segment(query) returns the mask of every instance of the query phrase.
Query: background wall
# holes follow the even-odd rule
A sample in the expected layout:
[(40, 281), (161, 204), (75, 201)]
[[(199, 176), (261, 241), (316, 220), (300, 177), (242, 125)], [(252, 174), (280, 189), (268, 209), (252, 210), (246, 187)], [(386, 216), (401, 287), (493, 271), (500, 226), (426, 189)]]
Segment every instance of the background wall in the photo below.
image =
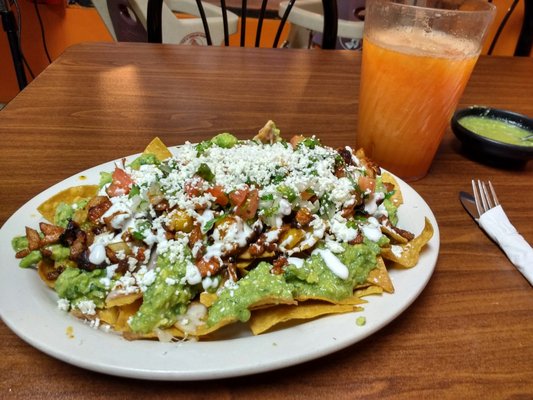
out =
[[(86, 41), (111, 41), (112, 39), (95, 9), (77, 6), (67, 6), (63, 4), (38, 4), (39, 9), (43, 22), (48, 50), (53, 61), (68, 47), (74, 44)], [(22, 38), (21, 43), (24, 55), (36, 76), (49, 64), (44, 51), (38, 20), (33, 1), (27, 0), (19, 0), (21, 11)], [(19, 91), (6, 33), (0, 29), (0, 103), (8, 103)], [(26, 73), (29, 81), (31, 81), (30, 74)]]
[[(55, 4), (49, 4), (39, 3), (38, 7), (43, 21), (48, 49), (52, 60), (56, 58), (68, 47), (77, 43), (89, 41), (111, 41), (112, 39), (95, 9), (91, 7), (82, 7), (77, 5)], [(48, 65), (42, 42), (40, 28), (33, 0), (18, 0), (21, 8), (22, 26), (22, 48), (27, 61), (36, 76)], [(0, 36), (0, 103), (8, 103), (19, 91), (6, 35), (1, 29)], [(521, 1), (506, 26), (494, 50), (493, 55), (512, 55), (520, 29), (523, 16), (523, 5)], [(484, 49), (485, 53), (498, 25), (513, 0), (493, 0), (499, 10)], [(30, 76), (27, 72), (28, 80), (32, 81)], [(58, 0), (47, 0), (52, 2)]]

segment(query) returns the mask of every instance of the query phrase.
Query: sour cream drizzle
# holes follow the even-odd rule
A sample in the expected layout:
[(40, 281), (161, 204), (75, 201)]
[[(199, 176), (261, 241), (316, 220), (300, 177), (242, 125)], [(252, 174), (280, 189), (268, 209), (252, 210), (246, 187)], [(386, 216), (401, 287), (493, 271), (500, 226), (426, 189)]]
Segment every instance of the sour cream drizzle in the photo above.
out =
[(104, 262), (106, 258), (106, 254), (105, 247), (104, 245), (99, 243), (99, 244), (92, 245), (90, 249), (89, 260), (90, 262), (95, 265), (99, 265)]
[(319, 254), (322, 258), (329, 269), (337, 276), (342, 279), (346, 280), (349, 276), (349, 270), (330, 250), (326, 249), (315, 249), (312, 254)]

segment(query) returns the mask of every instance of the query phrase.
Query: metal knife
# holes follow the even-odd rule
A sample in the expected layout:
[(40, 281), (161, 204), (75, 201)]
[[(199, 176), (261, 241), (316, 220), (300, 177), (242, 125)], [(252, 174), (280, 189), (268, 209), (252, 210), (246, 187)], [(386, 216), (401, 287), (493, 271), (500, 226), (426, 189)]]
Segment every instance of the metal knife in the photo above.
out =
[(477, 224), (479, 217), (474, 197), (469, 193), (461, 191), (459, 193), (459, 198), (462, 205), (467, 212), (472, 218)]

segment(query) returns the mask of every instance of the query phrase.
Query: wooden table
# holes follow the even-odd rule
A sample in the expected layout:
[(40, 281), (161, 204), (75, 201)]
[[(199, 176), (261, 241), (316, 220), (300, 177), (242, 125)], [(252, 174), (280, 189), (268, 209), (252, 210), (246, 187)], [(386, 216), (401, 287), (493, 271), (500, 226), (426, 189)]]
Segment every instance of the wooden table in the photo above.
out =
[[(458, 201), (458, 190), (468, 190), (471, 178), (492, 179), (511, 220), (529, 242), (533, 244), (533, 163), (520, 170), (500, 169), (472, 161), (464, 153), (452, 133), (448, 131), (428, 177), (411, 185), (423, 196), (436, 215), (441, 233), (441, 249), (435, 272), (424, 292), (406, 312), (371, 337), (332, 355), (294, 367), (253, 376), (200, 383), (153, 383), (107, 376), (74, 367), (39, 352), (14, 335), (4, 324), (0, 324), (0, 398), (91, 398), (211, 398), (284, 399), (338, 398), (449, 398), (531, 398), (533, 394), (533, 289), (468, 216)], [(243, 138), (250, 137), (268, 119), (275, 120), (284, 133), (317, 133), (327, 145), (353, 144), (357, 118), (360, 54), (356, 52), (179, 47), (158, 44), (81, 44), (66, 51), (0, 113), (0, 164), (3, 175), (0, 181), (0, 219), (2, 223), (26, 201), (53, 184), (80, 171), (103, 162), (141, 151), (154, 134), (170, 145), (206, 138), (226, 129)], [(460, 105), (484, 104), (533, 115), (533, 58), (481, 58)]]

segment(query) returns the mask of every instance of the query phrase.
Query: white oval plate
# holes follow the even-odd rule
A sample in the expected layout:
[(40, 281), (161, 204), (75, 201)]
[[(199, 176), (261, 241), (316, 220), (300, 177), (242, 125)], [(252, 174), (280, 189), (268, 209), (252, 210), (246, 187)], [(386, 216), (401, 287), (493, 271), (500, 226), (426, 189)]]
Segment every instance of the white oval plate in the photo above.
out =
[[(434, 235), (422, 253), (418, 265), (411, 269), (389, 271), (396, 293), (368, 297), (363, 312), (324, 317), (253, 337), (243, 325), (237, 324), (224, 331), (217, 341), (164, 343), (153, 341), (128, 341), (115, 334), (96, 329), (57, 308), (57, 295), (44, 285), (34, 269), (20, 269), (10, 244), (13, 237), (24, 234), (24, 226), (36, 227), (41, 218), (36, 209), (43, 202), (59, 191), (75, 185), (99, 183), (99, 171), (111, 171), (114, 167), (113, 161), (82, 172), (59, 183), (36, 196), (14, 213), (0, 231), (0, 256), (3, 262), (0, 272), (0, 316), (9, 328), (29, 344), (51, 356), (79, 367), (112, 375), (152, 380), (196, 380), (213, 379), (247, 375), (286, 367), (327, 355), (360, 341), (380, 329), (400, 315), (421, 293), (433, 273), (437, 260), (440, 242), (437, 222), (428, 205), (409, 185), (397, 178), (404, 198), (404, 203), (399, 210), (400, 226), (416, 234), (420, 233), (424, 225), (424, 217), (428, 217), (435, 230)], [(366, 325), (358, 326), (355, 321), (361, 315), (366, 316)]]

